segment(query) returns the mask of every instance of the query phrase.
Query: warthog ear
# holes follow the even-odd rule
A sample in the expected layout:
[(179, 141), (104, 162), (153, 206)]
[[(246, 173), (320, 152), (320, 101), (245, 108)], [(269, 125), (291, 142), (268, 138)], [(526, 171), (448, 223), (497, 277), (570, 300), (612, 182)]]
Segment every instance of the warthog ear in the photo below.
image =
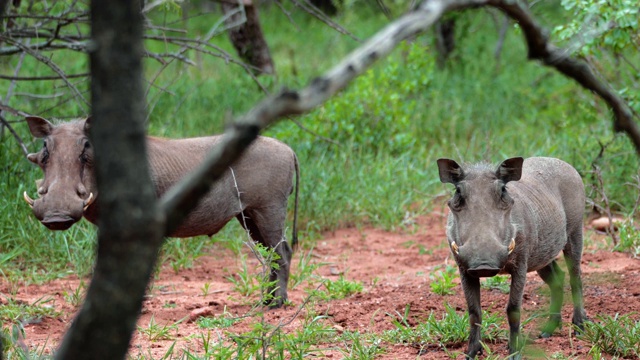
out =
[(496, 176), (504, 182), (505, 184), (510, 181), (516, 181), (520, 180), (522, 173), (522, 167), (524, 159), (521, 157), (515, 157), (504, 160), (498, 167), (496, 171)]
[(439, 172), (440, 179), (442, 183), (450, 183), (455, 184), (459, 182), (463, 178), (464, 174), (462, 169), (458, 163), (453, 160), (441, 158), (437, 160)]
[(84, 126), (84, 131), (87, 136), (91, 127), (91, 116), (88, 116), (85, 121)]
[(35, 116), (27, 116), (25, 118), (29, 127), (31, 133), (34, 137), (39, 138), (43, 138), (47, 136), (52, 132), (53, 126), (50, 122), (43, 118)]

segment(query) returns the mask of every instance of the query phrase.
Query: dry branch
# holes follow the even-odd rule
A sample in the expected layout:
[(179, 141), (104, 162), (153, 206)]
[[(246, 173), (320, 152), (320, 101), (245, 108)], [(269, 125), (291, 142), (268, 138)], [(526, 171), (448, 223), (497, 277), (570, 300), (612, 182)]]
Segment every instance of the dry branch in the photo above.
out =
[(633, 120), (633, 113), (628, 105), (608, 84), (597, 77), (586, 63), (570, 56), (568, 51), (557, 47), (549, 42), (547, 31), (538, 23), (528, 9), (519, 2), (511, 0), (489, 0), (477, 2), (501, 9), (510, 17), (517, 21), (523, 31), (529, 50), (529, 58), (539, 60), (546, 65), (554, 68), (566, 76), (575, 80), (584, 88), (594, 92), (607, 102), (614, 115), (614, 131), (624, 131), (633, 142), (637, 152), (640, 156), (640, 130)]
[[(74, 95), (81, 100), (81, 104), (88, 104), (79, 91), (68, 79), (89, 76), (89, 72), (70, 75), (65, 73), (59, 65), (52, 61), (52, 57), (47, 54), (58, 51), (76, 51), (83, 54), (89, 53), (91, 44), (89, 37), (78, 28), (79, 24), (89, 24), (89, 14), (80, 4), (74, 3), (64, 13), (57, 15), (33, 15), (26, 13), (11, 13), (4, 17), (10, 21), (12, 26), (8, 26), (0, 34), (0, 56), (11, 56), (17, 54), (27, 54), (51, 68), (54, 74), (42, 76), (25, 76), (0, 74), (0, 79), (20, 81), (63, 80)], [(219, 29), (224, 19), (213, 25), (212, 30), (202, 38), (194, 38), (166, 35), (172, 33), (186, 33), (187, 30), (155, 25), (146, 18), (144, 39), (166, 43), (165, 49), (173, 44), (178, 50), (159, 53), (146, 50), (143, 56), (154, 60), (163, 65), (162, 69), (176, 60), (189, 65), (196, 65), (194, 61), (184, 54), (187, 50), (192, 50), (196, 53), (217, 57), (228, 63), (240, 66), (262, 87), (253, 74), (256, 69), (209, 42), (212, 37), (227, 30), (226, 28)], [(9, 8), (10, 11), (16, 12), (20, 9)], [(49, 12), (46, 8), (43, 12)]]
[(315, 79), (306, 87), (298, 91), (284, 89), (277, 94), (269, 96), (238, 120), (227, 130), (223, 139), (204, 161), (201, 166), (163, 196), (161, 200), (161, 209), (167, 219), (165, 234), (171, 233), (181, 222), (211, 186), (242, 153), (247, 146), (256, 138), (260, 131), (280, 118), (291, 115), (298, 115), (309, 111), (325, 102), (338, 92), (343, 89), (355, 78), (373, 65), (375, 61), (388, 55), (400, 42), (426, 30), (447, 11), (474, 3), (468, 1), (432, 0), (424, 3), (417, 9), (403, 16), (383, 29), (322, 76)]
[(349, 84), (353, 79), (366, 70), (377, 60), (388, 55), (400, 42), (428, 29), (446, 12), (479, 6), (492, 6), (500, 9), (519, 23), (523, 30), (529, 47), (529, 58), (542, 60), (546, 64), (574, 79), (584, 87), (595, 92), (603, 98), (613, 110), (615, 117), (614, 127), (618, 131), (625, 131), (632, 139), (640, 155), (640, 133), (632, 119), (631, 111), (625, 102), (603, 82), (597, 79), (585, 62), (570, 57), (567, 52), (549, 43), (547, 33), (535, 20), (527, 8), (512, 0), (426, 0), (417, 9), (406, 14), (380, 31), (324, 75), (315, 79), (306, 87), (298, 91), (284, 89), (279, 93), (268, 97), (232, 125), (221, 142), (204, 161), (201, 167), (188, 176), (166, 194), (161, 200), (162, 212), (168, 216), (165, 234), (176, 228), (203, 195), (225, 170), (257, 136), (261, 130), (282, 117), (305, 113), (326, 101)]

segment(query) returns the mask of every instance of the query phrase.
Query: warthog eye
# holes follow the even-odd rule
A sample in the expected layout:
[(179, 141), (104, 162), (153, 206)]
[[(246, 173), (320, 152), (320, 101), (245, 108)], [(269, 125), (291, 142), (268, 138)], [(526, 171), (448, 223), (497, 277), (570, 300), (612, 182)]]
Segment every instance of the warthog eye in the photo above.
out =
[(507, 191), (506, 186), (507, 185), (503, 183), (501, 186), (500, 195), (500, 203), (506, 208), (512, 205), (514, 201), (511, 197)]
[(92, 159), (91, 150), (91, 145), (89, 141), (85, 139), (83, 151), (80, 156), (80, 161), (84, 164), (91, 163)]
[(456, 186), (456, 189), (453, 198), (449, 200), (448, 204), (451, 210), (456, 211), (460, 211), (464, 205), (464, 199), (458, 186)]
[(45, 139), (42, 151), (41, 162), (44, 164), (46, 164), (49, 158), (49, 153), (47, 145), (47, 141)]

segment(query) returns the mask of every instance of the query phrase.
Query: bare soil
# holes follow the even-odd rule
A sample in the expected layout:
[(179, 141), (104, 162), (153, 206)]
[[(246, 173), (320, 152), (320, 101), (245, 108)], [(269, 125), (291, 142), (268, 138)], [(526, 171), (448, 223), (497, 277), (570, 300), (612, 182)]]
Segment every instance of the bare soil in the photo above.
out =
[[(454, 264), (445, 240), (444, 217), (440, 214), (432, 214), (419, 219), (406, 231), (388, 232), (371, 228), (350, 228), (324, 234), (313, 250), (312, 262), (323, 264), (314, 272), (319, 277), (335, 280), (342, 274), (347, 280), (362, 282), (365, 291), (340, 300), (318, 301), (314, 304), (316, 313), (328, 315), (328, 322), (338, 331), (381, 332), (394, 328), (390, 314), (403, 314), (408, 305), (410, 325), (415, 325), (431, 312), (444, 312), (445, 302), (462, 314), (467, 310), (460, 286), (455, 287), (455, 294), (443, 296), (431, 293), (429, 274), (446, 264)], [(140, 332), (136, 332), (130, 352), (131, 356), (150, 355), (159, 358), (175, 343), (175, 350), (188, 349), (193, 353), (202, 352), (202, 342), (198, 335), (212, 330), (200, 328), (193, 320), (199, 316), (218, 316), (225, 311), (240, 316), (248, 313), (256, 299), (246, 299), (233, 290), (233, 284), (225, 278), (239, 269), (240, 261), (231, 251), (218, 246), (196, 261), (192, 268), (175, 272), (165, 264), (154, 281), (138, 324), (139, 328), (148, 328), (151, 320), (160, 325), (179, 324), (170, 331), (170, 339), (152, 340)], [(591, 240), (583, 255), (584, 291), (587, 314), (593, 319), (600, 314), (640, 314), (640, 261), (626, 254), (604, 250), (605, 237), (587, 229), (585, 233)], [(54, 298), (52, 305), (63, 314), (56, 318), (43, 318), (25, 325), (25, 342), (28, 347), (55, 349), (78, 309), (66, 300), (79, 287), (80, 279), (69, 277), (38, 286), (32, 285), (21, 288), (15, 297), (29, 303), (45, 297)], [(566, 293), (562, 316), (565, 325), (549, 339), (537, 339), (537, 327), (543, 319), (529, 322), (522, 331), (531, 334), (534, 343), (530, 345), (548, 356), (561, 354), (575, 358), (586, 358), (590, 345), (570, 335), (571, 307), (567, 280)], [(467, 344), (447, 344), (446, 350), (436, 344), (420, 347), (413, 344), (383, 344), (387, 351), (379, 359), (450, 359), (451, 352), (461, 358)], [(309, 285), (304, 283), (288, 291), (292, 306), (264, 312), (268, 323), (276, 324), (294, 319), (286, 327), (287, 331), (301, 326), (302, 314), (295, 316), (307, 296)], [(528, 275), (523, 304), (522, 319), (547, 310), (549, 301), (547, 287), (536, 274)], [(503, 316), (508, 296), (500, 291), (483, 289), (482, 294), (483, 309), (497, 312)], [(240, 333), (249, 330), (254, 319), (246, 319), (221, 331)], [(343, 358), (342, 352), (330, 349), (316, 352), (316, 358)], [(507, 355), (506, 340), (489, 345), (493, 353)], [(306, 251), (303, 246), (294, 256), (293, 272), (297, 271), (298, 257)], [(258, 262), (249, 255), (249, 264), (257, 268)], [(0, 282), (0, 292), (6, 292), (8, 284)]]

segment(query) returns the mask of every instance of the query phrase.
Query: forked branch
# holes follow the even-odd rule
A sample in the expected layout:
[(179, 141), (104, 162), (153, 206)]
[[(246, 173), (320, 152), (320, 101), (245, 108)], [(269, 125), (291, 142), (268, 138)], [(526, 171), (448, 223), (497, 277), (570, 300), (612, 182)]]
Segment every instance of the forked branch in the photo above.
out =
[(302, 114), (322, 104), (345, 87), (355, 78), (369, 68), (375, 61), (388, 55), (400, 42), (428, 29), (447, 12), (480, 6), (492, 6), (500, 9), (519, 23), (523, 30), (529, 49), (529, 58), (541, 60), (547, 65), (574, 79), (584, 87), (593, 91), (603, 98), (612, 109), (615, 117), (614, 126), (617, 131), (625, 131), (632, 140), (640, 155), (640, 133), (632, 118), (632, 113), (628, 105), (608, 86), (597, 78), (585, 63), (569, 56), (568, 52), (549, 43), (547, 33), (535, 20), (526, 7), (514, 0), (426, 0), (413, 11), (406, 14), (384, 28), (323, 75), (314, 79), (311, 83), (301, 90), (283, 89), (280, 93), (269, 96), (233, 124), (225, 134), (224, 138), (206, 159), (200, 167), (172, 189), (161, 200), (161, 207), (167, 218), (165, 233), (169, 233), (176, 228), (192, 208), (198, 198), (202, 197), (230, 164), (239, 157), (247, 146), (254, 140), (262, 129), (285, 116)]

